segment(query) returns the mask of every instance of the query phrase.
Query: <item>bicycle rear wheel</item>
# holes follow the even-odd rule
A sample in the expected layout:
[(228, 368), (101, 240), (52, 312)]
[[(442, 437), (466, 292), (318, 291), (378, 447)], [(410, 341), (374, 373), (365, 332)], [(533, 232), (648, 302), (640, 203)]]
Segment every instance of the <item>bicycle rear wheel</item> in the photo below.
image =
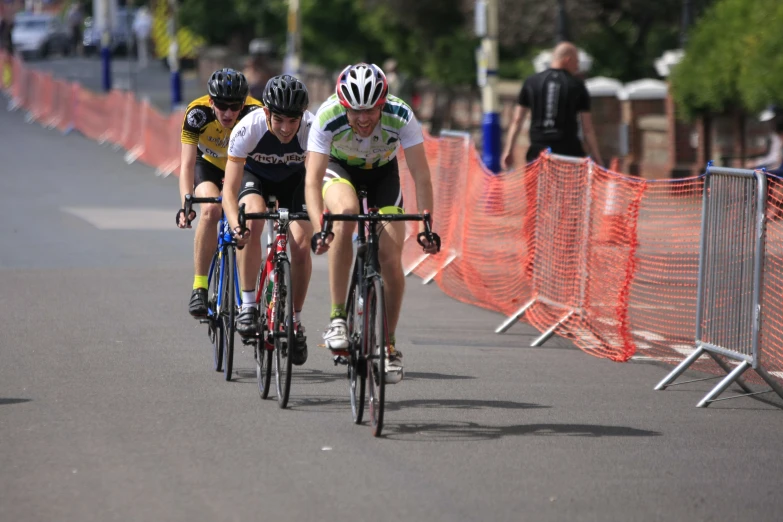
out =
[(383, 286), (380, 276), (376, 276), (367, 290), (365, 305), (365, 319), (364, 352), (367, 359), (366, 369), (369, 386), (368, 391), (372, 432), (375, 437), (380, 437), (383, 427), (385, 392), (385, 381), (386, 367), (385, 367), (387, 340), (385, 308)]
[(350, 345), (350, 357), (348, 369), (349, 390), (353, 420), (355, 424), (361, 424), (363, 418), (365, 398), (366, 378), (366, 367), (361, 348), (362, 339), (363, 305), (361, 269), (362, 260), (358, 258), (355, 263), (349, 292), (347, 314), (347, 327)]
[(219, 283), (221, 276), (221, 258), (220, 251), (216, 251), (213, 257), (210, 267), (211, 277), (208, 284), (208, 312), (207, 316), (208, 328), (208, 335), (213, 347), (213, 366), (214, 370), (220, 372), (222, 368), (224, 344), (224, 338), (222, 328), (222, 322), (218, 314), (217, 302), (218, 302)]
[[(256, 358), (257, 380), (261, 399), (267, 399), (272, 386), (272, 368), (273, 350), (267, 349), (267, 338), (269, 333), (269, 326), (267, 322), (267, 314), (269, 306), (263, 291), (259, 309), (259, 314), (258, 337), (256, 343)], [(259, 273), (259, 283), (257, 283), (257, 288), (265, 289), (269, 281), (269, 275), (261, 282)]]
[(291, 350), (295, 349), (293, 344), (296, 342), (294, 330), (292, 293), (290, 263), (286, 258), (278, 263), (276, 279), (274, 318), (275, 364), (278, 404), (280, 408), (286, 408), (289, 399), (291, 380), (292, 365)]
[(223, 287), (223, 296), (221, 312), (224, 340), (224, 375), (226, 381), (230, 381), (232, 376), (234, 348), (236, 306), (235, 257), (235, 250), (233, 246), (229, 246), (224, 250), (225, 256)]

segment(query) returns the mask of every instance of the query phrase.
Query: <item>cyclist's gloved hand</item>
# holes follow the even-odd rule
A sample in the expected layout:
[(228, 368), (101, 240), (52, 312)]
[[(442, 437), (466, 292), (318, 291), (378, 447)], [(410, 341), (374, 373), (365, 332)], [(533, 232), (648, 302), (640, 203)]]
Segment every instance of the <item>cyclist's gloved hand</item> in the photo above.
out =
[(250, 235), (249, 228), (242, 229), (238, 226), (231, 229), (232, 235), (235, 239), (237, 244), (237, 248), (241, 250), (248, 243)]
[(430, 254), (435, 254), (439, 252), (441, 247), (441, 240), (438, 234), (434, 232), (429, 233), (429, 238), (427, 232), (422, 232), (417, 235), (417, 241), (422, 247), (425, 253)]
[(191, 222), (196, 218), (196, 212), (193, 210), (190, 211), (190, 215), (186, 217), (184, 208), (180, 208), (177, 213), (175, 220), (177, 227), (182, 229), (187, 228), (191, 228)]
[(311, 239), (311, 249), (316, 255), (320, 255), (328, 251), (331, 240), (334, 236), (331, 232), (327, 235), (322, 232), (316, 232)]

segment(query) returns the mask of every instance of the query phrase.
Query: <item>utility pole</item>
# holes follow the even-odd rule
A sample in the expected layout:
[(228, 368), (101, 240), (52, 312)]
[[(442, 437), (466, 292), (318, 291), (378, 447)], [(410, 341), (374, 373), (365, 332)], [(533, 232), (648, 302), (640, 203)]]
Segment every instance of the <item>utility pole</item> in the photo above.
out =
[(111, 18), (112, 10), (110, 4), (110, 0), (101, 0), (102, 14), (101, 18), (102, 22), (101, 49), (102, 77), (102, 87), (105, 92), (109, 92), (112, 87), (111, 62), (111, 28), (112, 22)]
[(287, 47), (284, 70), (285, 73), (298, 77), (301, 71), (301, 38), (300, 23), (301, 19), (300, 8), (300, 0), (288, 0), (289, 7), (288, 14), (288, 22)]
[(565, 0), (558, 0), (557, 15), (557, 29), (556, 44), (566, 41), (570, 41), (570, 32), (568, 26), (568, 21), (565, 4)]
[(693, 20), (693, 11), (692, 0), (683, 0), (683, 4), (681, 20), (680, 45), (681, 50), (685, 48), (688, 38), (688, 33)]
[(168, 33), (170, 40), (168, 60), (169, 66), (171, 73), (171, 98), (172, 110), (175, 110), (182, 105), (182, 89), (180, 71), (177, 34), (177, 24), (178, 4), (177, 0), (168, 0), (169, 10), (168, 29)]
[(498, 81), (498, 0), (476, 0), (476, 35), (482, 37), (481, 47), (478, 52), (478, 83), (482, 90), (482, 105), (484, 116), (482, 124), (483, 146), (482, 159), (489, 170), (496, 173), (500, 171), (501, 134), (499, 110)]

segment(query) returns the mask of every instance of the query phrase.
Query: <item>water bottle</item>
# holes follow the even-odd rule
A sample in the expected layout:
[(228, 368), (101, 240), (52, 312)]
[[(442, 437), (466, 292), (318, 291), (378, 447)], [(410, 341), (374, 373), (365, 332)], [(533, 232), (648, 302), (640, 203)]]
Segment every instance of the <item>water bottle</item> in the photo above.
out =
[(363, 313), (363, 308), (364, 304), (363, 297), (359, 295), (357, 302), (357, 312), (360, 317)]

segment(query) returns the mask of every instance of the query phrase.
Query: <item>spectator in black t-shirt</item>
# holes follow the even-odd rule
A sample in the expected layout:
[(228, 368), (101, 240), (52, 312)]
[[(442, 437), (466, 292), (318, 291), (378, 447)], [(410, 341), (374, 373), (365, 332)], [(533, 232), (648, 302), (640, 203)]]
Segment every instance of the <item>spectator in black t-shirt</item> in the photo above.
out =
[(562, 42), (554, 49), (551, 67), (526, 79), (520, 92), (519, 103), (515, 110), (508, 132), (505, 148), (501, 157), (501, 167), (506, 170), (515, 164), (514, 149), (521, 127), (529, 111), (531, 115), (530, 130), (530, 144), (526, 157), (528, 162), (533, 161), (544, 149), (551, 148), (552, 152), (558, 154), (581, 157), (586, 156), (579, 137), (579, 125), (577, 117), (580, 116), (582, 129), (587, 147), (594, 161), (602, 166), (603, 162), (598, 148), (590, 112), (590, 96), (583, 81), (574, 76), (578, 71), (579, 60), (578, 51), (574, 45), (568, 42)]

